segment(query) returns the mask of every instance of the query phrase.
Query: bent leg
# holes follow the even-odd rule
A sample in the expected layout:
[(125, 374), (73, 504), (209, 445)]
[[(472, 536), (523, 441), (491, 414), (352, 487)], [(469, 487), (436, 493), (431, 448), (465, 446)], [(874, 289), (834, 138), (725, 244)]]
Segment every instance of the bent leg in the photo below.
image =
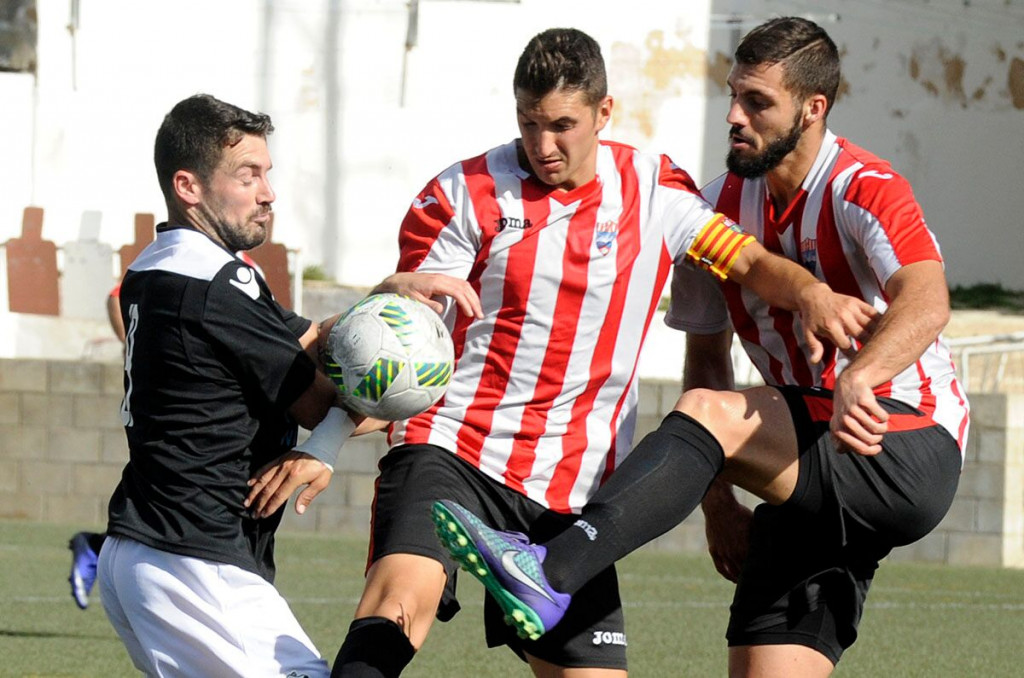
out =
[(391, 620), (401, 628), (417, 651), (424, 643), (435, 616), (447, 579), (443, 566), (436, 560), (422, 556), (400, 553), (385, 556), (372, 565), (368, 572), (363, 594), (355, 612), (355, 618), (382, 617)]
[(443, 592), (447, 577), (444, 569), (438, 561), (422, 556), (407, 554), (393, 554), (380, 558), (368, 571), (366, 584), (353, 621), (335, 660), (331, 675), (352, 678), (393, 678), (399, 676), (426, 639)]
[(692, 389), (681, 396), (674, 409), (699, 421), (720, 442), (726, 461), (721, 478), (752, 493), (771, 504), (781, 504), (791, 496), (797, 484), (799, 451), (796, 431), (788, 404), (778, 389), (771, 387), (758, 387), (737, 392)]

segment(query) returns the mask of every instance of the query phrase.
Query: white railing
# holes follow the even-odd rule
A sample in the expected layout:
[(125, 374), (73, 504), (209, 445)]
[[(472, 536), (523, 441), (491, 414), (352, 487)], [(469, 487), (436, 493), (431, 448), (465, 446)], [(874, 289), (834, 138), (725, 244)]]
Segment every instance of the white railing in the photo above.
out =
[(946, 340), (954, 356), (961, 382), (969, 392), (1013, 392), (1024, 391), (1024, 331), (1004, 334), (981, 335)]

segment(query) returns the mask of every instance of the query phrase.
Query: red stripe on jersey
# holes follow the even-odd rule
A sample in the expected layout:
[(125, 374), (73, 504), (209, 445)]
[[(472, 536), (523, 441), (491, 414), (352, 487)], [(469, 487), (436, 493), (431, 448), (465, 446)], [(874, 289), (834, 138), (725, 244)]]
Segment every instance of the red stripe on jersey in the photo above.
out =
[(805, 394), (802, 396), (808, 411), (809, 417), (814, 422), (830, 422), (833, 411), (833, 399), (826, 397)]
[(665, 155), (661, 155), (658, 182), (660, 186), (682, 190), (698, 195), (701, 193), (692, 178), (686, 171), (672, 162), (669, 157)]
[[(726, 280), (722, 284), (734, 330), (739, 337), (748, 343), (760, 345), (760, 333), (756, 323), (743, 304), (741, 286), (732, 281)], [(738, 222), (744, 182), (732, 175), (727, 175), (720, 193), (715, 208), (733, 220)], [(782, 364), (772, 356), (766, 352), (769, 360), (769, 370), (776, 383), (783, 383), (782, 374)], [(763, 245), (770, 251), (781, 252), (777, 235), (766, 228)]]
[[(436, 179), (428, 185), (406, 217), (402, 231), (410, 230), (413, 237), (402, 240), (402, 249), (398, 271), (415, 270), (421, 263), (438, 235), (441, 229), (435, 229), (439, 213), (453, 212), (446, 198)], [(466, 183), (474, 197), (494, 195), (494, 185), (487, 171), (486, 155), (482, 155), (462, 163), (461, 169), (466, 177)], [(446, 402), (443, 396), (440, 401), (424, 413), (408, 420), (404, 434), (404, 442), (408, 444), (428, 442), (434, 414)], [(465, 346), (466, 332), (473, 319), (457, 312), (452, 334), (454, 350), (454, 364), (457, 368)], [(478, 294), (480, 290), (480, 272), (489, 253), (490, 238), (483, 237), (481, 250), (477, 255), (477, 262), (467, 279)], [(475, 199), (474, 204), (478, 224), (482, 229), (488, 218), (493, 219), (494, 215), (478, 207), (481, 203), (489, 207), (494, 201)], [(426, 196), (438, 197), (437, 208)], [(427, 203), (427, 208), (417, 209), (416, 205)], [(450, 216), (445, 221), (445, 225), (451, 220)], [(429, 222), (421, 225), (420, 220)], [(432, 239), (426, 236), (432, 232)], [(422, 249), (422, 256), (416, 253)]]
[[(814, 376), (807, 357), (800, 347), (801, 337), (797, 337), (796, 324), (796, 313), (776, 307), (768, 307), (768, 314), (773, 320), (773, 327), (783, 341), (792, 374), (791, 379), (783, 379), (781, 361), (775, 361), (773, 368), (777, 367), (777, 374), (773, 369), (773, 376), (780, 383), (788, 382), (806, 386), (814, 386)], [(798, 257), (807, 196), (807, 192), (801, 189), (798, 195), (794, 198), (781, 215), (776, 219), (773, 200), (767, 195), (764, 209), (765, 221), (764, 236), (766, 243), (771, 242), (769, 250), (791, 260), (786, 254), (780, 239), (780, 235), (790, 230), (797, 249)]]
[[(616, 147), (615, 160), (621, 183), (622, 208), (616, 243), (616, 280), (612, 287), (607, 311), (596, 341), (586, 389), (574, 401), (566, 434), (561, 440), (563, 454), (557, 465), (545, 497), (552, 510), (569, 512), (569, 497), (578, 476), (588, 442), (585, 419), (591, 411), (600, 389), (611, 374), (613, 357), (633, 266), (641, 246), (641, 239), (638, 203), (639, 199), (638, 180), (632, 161), (633, 149)], [(617, 429), (616, 423), (629, 390), (623, 390), (610, 421), (610, 446), (605, 460), (606, 474), (614, 467)], [(661, 176), (678, 186), (679, 177), (665, 174), (664, 167)], [(664, 284), (664, 277), (660, 283), (661, 287), (655, 286), (660, 292)]]
[[(506, 277), (501, 310), (496, 317), (488, 350), (477, 389), (457, 434), (457, 455), (474, 465), (479, 466), (482, 448), (492, 426), (494, 411), (504, 396), (521, 332), (536, 260), (537, 238), (528, 236), (535, 234), (547, 220), (548, 213), (547, 202), (539, 199), (541, 195), (529, 180), (521, 183), (526, 218), (535, 225), (519, 244), (510, 250), (507, 267), (518, 272), (514, 282)], [(485, 163), (477, 167), (467, 167), (465, 180), (479, 225), (484, 230), (486, 224), (495, 224), (501, 216), (495, 194), (494, 183)], [(474, 273), (477, 277), (488, 257), (491, 234), (487, 237), (487, 245), (478, 255)]]
[[(954, 380), (951, 385), (951, 389), (959, 400), (959, 403), (964, 414), (959, 423), (957, 434), (957, 439), (960, 450), (963, 450), (966, 444), (967, 427), (969, 422), (968, 411), (964, 395), (960, 390), (958, 381)], [(949, 366), (954, 369), (952, 361)]]
[(943, 261), (931, 236), (925, 228), (906, 228), (911, 224), (924, 224), (925, 220), (908, 181), (894, 172), (890, 164), (867, 151), (845, 140), (840, 140), (844, 155), (864, 164), (854, 177), (847, 189), (844, 199), (867, 210), (877, 218), (890, 242), (901, 265), (930, 260)]
[[(536, 456), (536, 448), (545, 429), (551, 405), (561, 392), (564, 385), (565, 370), (576, 338), (577, 324), (572, 322), (556, 322), (552, 326), (533, 395), (524, 412), (514, 446), (504, 474), (506, 485), (524, 493), (522, 481), (531, 475)], [(587, 292), (590, 251), (594, 244), (597, 225), (597, 211), (603, 201), (600, 186), (595, 185), (582, 199), (568, 224), (563, 257), (562, 274), (553, 313), (553, 318), (578, 318)], [(551, 509), (567, 511), (569, 506), (559, 507), (552, 504)], [(519, 308), (525, 308), (527, 304), (524, 299)], [(574, 430), (571, 423), (567, 430)]]
[[(842, 245), (835, 218), (834, 205), (834, 195), (832, 190), (824, 191), (817, 227), (817, 253), (820, 270), (824, 272), (825, 281), (835, 292), (863, 299), (863, 294)], [(841, 155), (833, 169), (829, 181), (829, 186), (837, 175), (848, 169), (852, 161), (848, 156)]]
[(437, 178), (431, 180), (414, 200), (402, 223), (399, 235), (400, 259), (397, 267), (397, 271), (414, 271), (424, 260), (441, 231), (449, 224), (454, 215), (454, 211), (449, 202)]

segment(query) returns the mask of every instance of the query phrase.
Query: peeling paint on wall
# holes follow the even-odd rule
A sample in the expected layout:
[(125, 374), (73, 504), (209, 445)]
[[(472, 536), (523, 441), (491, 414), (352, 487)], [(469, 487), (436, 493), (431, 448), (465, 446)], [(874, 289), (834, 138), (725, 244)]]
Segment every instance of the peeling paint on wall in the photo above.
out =
[[(967, 102), (964, 86), (964, 75), (966, 68), (966, 63), (960, 54), (951, 52), (946, 46), (936, 39), (926, 44), (914, 46), (910, 58), (910, 77), (917, 82), (929, 95), (966, 106)], [(984, 98), (983, 91), (978, 98)]]
[(1012, 105), (1016, 109), (1020, 110), (1024, 109), (1024, 59), (1014, 57), (1010, 62), (1008, 76), (1008, 88)]
[[(993, 62), (988, 62), (988, 68), (980, 64), (975, 64), (974, 79), (981, 78), (979, 83), (967, 83), (967, 76), (970, 64), (963, 55), (948, 48), (938, 38), (928, 43), (915, 46), (911, 52), (908, 64), (908, 74), (927, 94), (948, 103), (957, 103), (964, 108), (1003, 106), (1008, 102), (1014, 109), (1024, 109), (1024, 58), (1012, 55), (1005, 46), (998, 44), (992, 46)], [(1006, 77), (1007, 88), (1003, 90), (997, 86)], [(988, 73), (979, 72), (986, 70), (993, 71)], [(1004, 65), (1007, 70), (1003, 73)]]
[(666, 100), (682, 95), (687, 88), (702, 87), (706, 74), (705, 51), (697, 48), (682, 34), (676, 33), (678, 46), (670, 46), (662, 29), (648, 32), (641, 47), (631, 43), (617, 42), (612, 45), (609, 63), (612, 94), (616, 97), (615, 120), (616, 130), (624, 130), (649, 140), (655, 135), (659, 110)]
[(719, 51), (709, 60), (707, 75), (710, 82), (714, 83), (720, 91), (727, 91), (727, 80), (732, 64), (732, 60), (731, 56)]

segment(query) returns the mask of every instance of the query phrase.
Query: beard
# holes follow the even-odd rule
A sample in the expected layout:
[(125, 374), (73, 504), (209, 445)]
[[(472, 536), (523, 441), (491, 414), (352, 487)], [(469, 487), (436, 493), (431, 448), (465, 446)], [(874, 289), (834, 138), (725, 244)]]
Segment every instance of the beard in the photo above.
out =
[(201, 204), (197, 212), (204, 231), (220, 240), (224, 247), (234, 253), (239, 251), (252, 249), (263, 243), (267, 236), (266, 226), (255, 222), (256, 218), (269, 212), (269, 209), (259, 209), (255, 210), (239, 223), (228, 218), (218, 203), (213, 202), (208, 204)]
[[(261, 225), (258, 228), (250, 230), (243, 228), (226, 228), (221, 232), (221, 236), (230, 251), (236, 252), (244, 250), (247, 251), (261, 245), (266, 239), (266, 227)], [(258, 217), (260, 213), (255, 213), (252, 218)]]
[[(795, 149), (803, 133), (800, 116), (798, 115), (789, 131), (785, 134), (769, 141), (761, 151), (745, 156), (735, 149), (730, 150), (726, 159), (726, 164), (729, 171), (745, 179), (760, 177), (777, 167), (787, 155)], [(739, 128), (734, 126), (729, 134), (738, 134)]]

